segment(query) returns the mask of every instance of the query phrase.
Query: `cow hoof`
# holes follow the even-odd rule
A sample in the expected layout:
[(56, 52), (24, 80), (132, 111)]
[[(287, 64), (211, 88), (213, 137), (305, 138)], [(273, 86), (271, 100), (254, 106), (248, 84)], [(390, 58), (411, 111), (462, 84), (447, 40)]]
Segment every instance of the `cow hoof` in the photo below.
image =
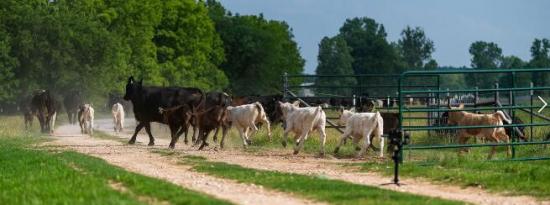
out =
[(148, 146), (154, 146), (154, 142), (149, 142)]
[(337, 147), (336, 149), (335, 147), (334, 154), (337, 154), (339, 151), (339, 147)]
[(361, 147), (357, 146), (356, 148), (355, 146), (355, 151), (360, 151), (361, 149)]
[(325, 157), (325, 153), (324, 152), (320, 152), (319, 155), (320, 158), (324, 158)]
[(296, 150), (292, 153), (295, 155), (297, 155), (299, 152), (300, 151)]
[(188, 145), (188, 140), (184, 140), (184, 144), (187, 145)]
[(171, 149), (175, 149), (175, 145), (170, 144), (169, 147)]
[(283, 140), (282, 145), (285, 149), (287, 145), (287, 143), (288, 142), (284, 141)]
[(135, 144), (135, 140), (131, 140), (127, 143), (130, 144)]
[(252, 143), (252, 141), (250, 140), (246, 140), (246, 144), (249, 145), (253, 144)]

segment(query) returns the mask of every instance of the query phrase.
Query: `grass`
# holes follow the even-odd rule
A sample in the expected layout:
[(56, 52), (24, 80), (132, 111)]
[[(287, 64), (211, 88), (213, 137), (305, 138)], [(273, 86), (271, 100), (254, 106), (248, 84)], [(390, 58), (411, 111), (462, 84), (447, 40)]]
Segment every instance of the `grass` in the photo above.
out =
[[(464, 186), (469, 186), (480, 187), (487, 190), (515, 195), (528, 195), (548, 199), (550, 195), (550, 161), (526, 161), (520, 162), (498, 161), (486, 161), (472, 158), (480, 156), (474, 152), (458, 158), (456, 152), (446, 154), (452, 157), (441, 157), (436, 160), (417, 161), (409, 162), (405, 161), (400, 168), (400, 176), (425, 178), (442, 183), (449, 183)], [(369, 162), (361, 165), (364, 171), (376, 171), (391, 175), (393, 174), (393, 164), (390, 162)], [(483, 152), (481, 157), (485, 158), (487, 152)]]
[(174, 204), (229, 204), (228, 202), (186, 189), (165, 181), (133, 173), (118, 167), (110, 165), (103, 160), (78, 153), (69, 151), (46, 150), (32, 146), (44, 140), (36, 131), (23, 131), (20, 126), (14, 126), (23, 120), (15, 117), (0, 117), (0, 169), (0, 204), (161, 204), (165, 203)]
[(272, 171), (262, 171), (219, 162), (210, 162), (201, 157), (191, 156), (186, 156), (183, 163), (193, 165), (194, 170), (212, 175), (218, 177), (230, 179), (243, 183), (250, 183), (285, 192), (301, 195), (314, 200), (326, 202), (333, 204), (463, 204), (460, 202), (450, 201), (437, 198), (426, 197), (386, 190), (378, 188), (350, 183), (338, 180), (327, 179), (325, 176), (310, 176)]

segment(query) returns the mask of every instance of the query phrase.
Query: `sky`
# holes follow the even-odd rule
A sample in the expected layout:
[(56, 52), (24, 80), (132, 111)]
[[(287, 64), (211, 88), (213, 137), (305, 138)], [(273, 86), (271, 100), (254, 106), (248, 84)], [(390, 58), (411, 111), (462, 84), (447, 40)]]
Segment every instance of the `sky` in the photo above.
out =
[(264, 13), (264, 18), (285, 21), (292, 27), (295, 40), (299, 44), (301, 56), (306, 60), (305, 73), (314, 73), (317, 65), (318, 44), (323, 37), (336, 35), (346, 19), (357, 17), (369, 17), (384, 25), (388, 34), (387, 41), (396, 42), (400, 37), (401, 31), (407, 26), (423, 28), (427, 36), (434, 42), (435, 50), (432, 56), (440, 66), (465, 66), (470, 67), (470, 57), (468, 50), (471, 43), (477, 41), (496, 42), (503, 51), (503, 55), (515, 55), (526, 61), (530, 59), (530, 46), (535, 38), (550, 38), (550, 1), (542, 0), (463, 0), (457, 1), (435, 0), (268, 0), (220, 0), (223, 6), (233, 13), (244, 15)]

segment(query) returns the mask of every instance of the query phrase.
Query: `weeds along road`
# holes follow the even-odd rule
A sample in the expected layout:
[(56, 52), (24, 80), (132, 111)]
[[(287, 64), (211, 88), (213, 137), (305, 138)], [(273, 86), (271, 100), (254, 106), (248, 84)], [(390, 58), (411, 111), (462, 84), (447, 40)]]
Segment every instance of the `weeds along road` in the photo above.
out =
[[(151, 151), (168, 148), (169, 138), (156, 136), (156, 145), (152, 147), (147, 146), (148, 138), (143, 130), (138, 137), (136, 145), (125, 145), (133, 131), (135, 123), (133, 119), (126, 119), (125, 132), (117, 135), (113, 131), (113, 124), (111, 119), (97, 119), (95, 129), (116, 137), (103, 139), (81, 135), (78, 126), (68, 125), (62, 125), (56, 131), (55, 141), (49, 143), (66, 147), (87, 154), (101, 158), (110, 163), (138, 173), (163, 179), (179, 185), (188, 188), (209, 194), (218, 198), (225, 199), (238, 204), (320, 204), (313, 201), (304, 199), (291, 194), (269, 190), (259, 186), (238, 183), (234, 181), (217, 178), (191, 170), (191, 166), (179, 163), (176, 156), (187, 155), (202, 156), (211, 161), (223, 162), (260, 170), (267, 170), (317, 176), (341, 180), (353, 183), (377, 187), (384, 189), (452, 200), (456, 200), (476, 204), (496, 204), (500, 205), (511, 204), (550, 204), (547, 200), (543, 202), (528, 196), (507, 196), (488, 192), (479, 188), (470, 187), (466, 188), (439, 184), (434, 184), (424, 180), (410, 179), (401, 179), (405, 186), (382, 185), (391, 181), (391, 178), (377, 173), (361, 173), (357, 170), (346, 166), (342, 166), (342, 163), (353, 163), (352, 160), (321, 159), (305, 154), (294, 156), (287, 150), (273, 150), (255, 153), (245, 152), (239, 148), (216, 151), (212, 149), (204, 151), (197, 151), (195, 147), (188, 146), (181, 142), (176, 145), (175, 155), (165, 156)], [(152, 126), (154, 130), (158, 130), (159, 126)]]

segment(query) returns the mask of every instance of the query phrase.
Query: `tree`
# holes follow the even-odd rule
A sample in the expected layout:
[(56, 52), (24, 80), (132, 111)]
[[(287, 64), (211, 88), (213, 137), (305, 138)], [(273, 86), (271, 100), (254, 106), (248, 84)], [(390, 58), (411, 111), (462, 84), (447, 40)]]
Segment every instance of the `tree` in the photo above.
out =
[(436, 60), (432, 59), (431, 59), (425, 64), (424, 65), (424, 69), (427, 70), (434, 70), (438, 68), (438, 64)]
[[(423, 29), (419, 27), (412, 28), (408, 26), (401, 32), (401, 39), (398, 40), (398, 45), (399, 51), (401, 56), (405, 62), (408, 69), (419, 69), (425, 66), (425, 62), (430, 60), (432, 54), (435, 50), (433, 42), (429, 39), (426, 36)], [(432, 64), (433, 67), (433, 61)]]
[(0, 83), (0, 90), (3, 90), (0, 93), (0, 101), (6, 101), (4, 100), (14, 99), (17, 93), (15, 87), (19, 84), (15, 77), (14, 70), (17, 66), (18, 62), (16, 58), (9, 55), (10, 49), (10, 39), (7, 33), (0, 28)]
[(395, 73), (400, 73), (402, 69), (399, 65), (397, 52), (386, 39), (387, 35), (383, 25), (378, 23), (373, 19), (366, 17), (359, 18), (347, 19), (343, 26), (340, 28), (339, 35), (343, 37), (348, 45), (351, 49), (351, 54), (354, 60), (352, 64), (355, 74)]
[[(547, 39), (535, 39), (532, 44), (531, 49), (531, 55), (532, 59), (528, 62), (528, 67), (533, 68), (546, 68), (550, 67), (550, 57), (549, 53), (550, 47), (550, 41)], [(537, 72), (532, 74), (532, 79), (536, 87), (537, 86), (550, 86), (550, 76), (547, 72), (541, 73)]]
[[(271, 20), (266, 20), (261, 14), (257, 16), (253, 15), (242, 16), (238, 14), (233, 16), (223, 8), (217, 1), (210, 0), (205, 3), (209, 10), (210, 18), (215, 21), (216, 29), (222, 39), (225, 52), (226, 61), (222, 63), (221, 67), (229, 79), (230, 82), (229, 87), (233, 94), (240, 95), (260, 94), (264, 95), (280, 93), (281, 86), (281, 76), (286, 72), (289, 74), (298, 74), (303, 71), (304, 61), (300, 54), (291, 29), (286, 22)], [(250, 86), (253, 81), (254, 86)]]
[[(507, 69), (520, 69), (525, 68), (525, 67), (527, 63), (523, 61), (523, 60), (516, 56), (510, 55), (512, 56), (507, 56), (503, 57), (501, 63), (500, 68)], [(515, 74), (516, 86), (524, 87), (528, 87), (530, 85), (531, 79), (531, 74), (529, 73), (517, 73)], [(509, 74), (500, 77), (499, 84), (504, 86), (502, 87), (512, 87), (512, 76), (513, 75)]]
[[(469, 49), (469, 53), (472, 55), (471, 64), (472, 68), (477, 69), (494, 69), (499, 68), (502, 60), (502, 50), (498, 46), (498, 45), (492, 42), (477, 41), (472, 43)], [(490, 88), (494, 87), (494, 83), (497, 82), (500, 76), (495, 73), (487, 73), (489, 74), (484, 74), (466, 75), (466, 82), (471, 86), (477, 86), (481, 88)]]
[(193, 0), (168, 0), (163, 2), (163, 15), (160, 23), (156, 28), (156, 32), (153, 41), (157, 47), (157, 58), (161, 68), (161, 72), (168, 85), (187, 86), (200, 87), (206, 89), (220, 89), (228, 86), (228, 80), (225, 74), (217, 68), (224, 61), (224, 55), (222, 43), (218, 34), (216, 33), (214, 24), (208, 15), (208, 11), (206, 7), (203, 3), (197, 3)]
[[(353, 70), (352, 65), (353, 59), (350, 53), (350, 49), (347, 45), (345, 40), (340, 36), (336, 36), (331, 38), (325, 37), (322, 39), (319, 45), (318, 64), (316, 71), (316, 75), (353, 75)], [(351, 86), (356, 85), (356, 78), (337, 78), (327, 77), (325, 78), (317, 78), (315, 84), (319, 86)], [(348, 88), (344, 89), (332, 89), (319, 89), (317, 90), (319, 94), (341, 95), (346, 96), (352, 96), (352, 90)]]

